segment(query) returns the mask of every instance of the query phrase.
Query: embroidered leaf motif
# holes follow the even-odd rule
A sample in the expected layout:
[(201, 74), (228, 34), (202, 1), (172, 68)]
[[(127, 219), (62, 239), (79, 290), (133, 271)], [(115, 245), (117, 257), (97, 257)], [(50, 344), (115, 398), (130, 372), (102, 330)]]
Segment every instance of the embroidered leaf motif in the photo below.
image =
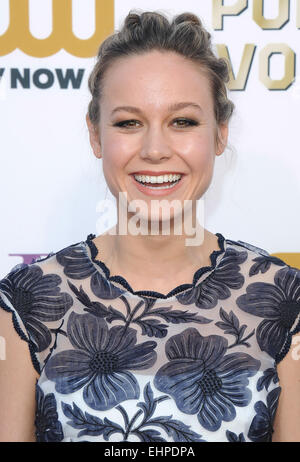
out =
[(273, 382), (274, 384), (278, 382), (279, 380), (278, 375), (275, 369), (276, 368), (268, 368), (270, 369), (266, 369), (263, 373), (263, 376), (259, 378), (258, 382), (257, 383), (257, 391), (261, 391), (264, 387), (268, 392), (268, 387), (269, 387), (272, 380), (273, 378)]
[(136, 322), (142, 329), (142, 335), (147, 335), (150, 337), (162, 338), (166, 336), (168, 331), (167, 332), (168, 325), (162, 324), (157, 320), (155, 319), (146, 319), (148, 320), (143, 319), (145, 320), (133, 321)]
[(283, 266), (286, 264), (282, 260), (276, 257), (272, 256), (259, 256), (257, 257), (252, 260), (256, 262), (251, 267), (249, 271), (249, 276), (252, 276), (259, 273), (259, 272), (264, 273), (270, 268), (271, 264), (272, 263), (273, 263), (279, 266)]
[(77, 437), (85, 435), (96, 436), (103, 435), (104, 440), (107, 442), (111, 434), (116, 433), (120, 433), (124, 434), (124, 431), (121, 426), (111, 421), (105, 417), (103, 421), (101, 419), (86, 412), (84, 413), (73, 401), (73, 410), (72, 406), (66, 403), (62, 402), (62, 408), (64, 413), (67, 417), (71, 419), (66, 423), (73, 427), (79, 429), (84, 429), (78, 433)]
[(92, 302), (89, 297), (84, 290), (83, 290), (81, 285), (80, 284), (80, 289), (78, 291), (77, 287), (68, 280), (67, 281), (69, 286), (72, 291), (76, 296), (76, 297), (82, 304), (88, 308), (88, 309), (83, 310), (89, 312), (97, 316), (102, 317), (106, 316), (107, 314), (107, 309), (105, 305), (100, 302)]
[(246, 325), (239, 326), (239, 321), (236, 315), (231, 310), (228, 315), (225, 310), (221, 307), (219, 312), (220, 318), (225, 322), (216, 322), (215, 325), (224, 331), (225, 334), (233, 335), (236, 339), (234, 344), (230, 345), (228, 348), (238, 345), (244, 345), (250, 348), (250, 343), (246, 342), (250, 337), (254, 335), (255, 329), (246, 337), (244, 339), (243, 336), (244, 332), (247, 327)]
[[(154, 438), (160, 438), (159, 433), (155, 430), (140, 430), (144, 427), (149, 425), (154, 426), (159, 426), (170, 436), (177, 442), (186, 442), (191, 441), (196, 442), (203, 441), (200, 435), (194, 432), (185, 424), (177, 420), (172, 420), (172, 416), (161, 416), (151, 419), (151, 418), (155, 411), (156, 407), (159, 402), (170, 398), (166, 395), (156, 398), (153, 397), (153, 392), (151, 388), (150, 381), (144, 388), (144, 402), (139, 402), (137, 406), (141, 407), (144, 413), (144, 417), (143, 420), (138, 427), (131, 431), (138, 436), (144, 441), (150, 441), (141, 438), (148, 438), (150, 435)], [(166, 440), (153, 439), (152, 441), (164, 441)], [(131, 429), (132, 424), (131, 422), (130, 427)]]
[(108, 307), (108, 313), (109, 313), (106, 317), (106, 321), (110, 323), (114, 320), (120, 319), (121, 320), (126, 321), (125, 316), (119, 311), (115, 309), (110, 305)]
[(243, 434), (244, 433), (241, 433), (238, 435), (228, 430), (227, 429), (226, 434), (227, 440), (230, 442), (245, 442), (245, 438)]
[(180, 310), (171, 310), (171, 307), (163, 307), (150, 311), (152, 312), (146, 313), (149, 315), (154, 315), (163, 317), (165, 321), (167, 321), (175, 324), (183, 322), (184, 323), (191, 322), (195, 322), (205, 324), (212, 322), (212, 320), (199, 315), (196, 313), (192, 313), (187, 310), (184, 311)]
[(66, 332), (61, 329), (62, 325), (64, 324), (64, 320), (63, 319), (59, 327), (55, 329), (55, 328), (50, 329), (50, 332), (54, 334), (55, 336), (55, 340), (53, 346), (50, 348), (49, 353), (45, 359), (43, 368), (45, 367), (46, 363), (52, 354), (53, 350), (55, 350), (57, 347), (57, 338), (58, 332), (66, 337), (68, 336)]
[(257, 401), (254, 406), (256, 413), (252, 421), (249, 429), (248, 436), (252, 441), (257, 442), (271, 442), (272, 440), (273, 426), (276, 410), (278, 406), (278, 401), (281, 391), (281, 387), (277, 387), (268, 393), (266, 403), (263, 401)]
[(158, 425), (166, 431), (168, 435), (172, 437), (175, 442), (204, 442), (200, 435), (190, 429), (190, 427), (181, 422), (177, 420), (171, 419), (172, 416), (165, 416), (163, 417), (159, 417), (148, 421), (146, 425)]
[(85, 306), (84, 311), (88, 312), (96, 316), (101, 317), (105, 317), (108, 322), (118, 319), (123, 320), (125, 323), (125, 318), (123, 314), (115, 309), (110, 305), (107, 308), (103, 303), (96, 301), (98, 302), (92, 302), (89, 297), (83, 289), (81, 285), (79, 291), (68, 279), (68, 284), (78, 300)]
[(144, 296), (140, 297), (144, 300), (145, 308), (144, 314), (145, 313), (151, 310), (154, 305), (156, 304), (157, 300), (158, 299), (153, 299), (149, 297), (142, 297)]
[(144, 421), (152, 416), (155, 411), (158, 402), (160, 402), (166, 399), (170, 399), (169, 396), (165, 395), (158, 398), (153, 399), (153, 392), (150, 385), (149, 381), (145, 387), (144, 386), (144, 391), (143, 393), (145, 402), (140, 402), (136, 405), (142, 408), (144, 413)]
[(133, 433), (140, 437), (141, 441), (144, 442), (166, 442), (166, 440), (165, 439), (161, 437), (160, 432), (159, 432), (156, 430), (149, 429), (147, 430), (142, 430), (144, 431), (136, 430)]

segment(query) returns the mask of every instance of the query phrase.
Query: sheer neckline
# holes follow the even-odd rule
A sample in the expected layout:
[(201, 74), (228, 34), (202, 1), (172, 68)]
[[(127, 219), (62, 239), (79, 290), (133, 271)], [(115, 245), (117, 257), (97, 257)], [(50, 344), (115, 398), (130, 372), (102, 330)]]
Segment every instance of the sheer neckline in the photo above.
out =
[[(226, 245), (226, 238), (220, 233), (215, 234), (218, 238), (218, 242), (219, 250), (212, 251), (209, 257), (212, 265), (198, 268), (193, 275), (193, 283), (186, 283), (178, 285), (167, 294), (163, 294), (159, 292), (149, 290), (135, 291), (132, 288), (125, 278), (119, 275), (111, 276), (109, 269), (104, 262), (97, 258), (98, 249), (93, 240), (97, 236), (92, 233), (87, 236), (87, 240), (83, 243), (89, 248), (91, 255), (90, 259), (95, 264), (101, 268), (104, 273), (107, 280), (112, 282), (116, 282), (133, 295), (149, 297), (159, 299), (166, 299), (174, 296), (183, 291), (194, 288), (197, 282), (202, 275), (206, 273), (211, 272), (219, 265), (225, 255)], [(217, 258), (220, 254), (224, 253), (223, 257), (219, 261), (217, 266)]]

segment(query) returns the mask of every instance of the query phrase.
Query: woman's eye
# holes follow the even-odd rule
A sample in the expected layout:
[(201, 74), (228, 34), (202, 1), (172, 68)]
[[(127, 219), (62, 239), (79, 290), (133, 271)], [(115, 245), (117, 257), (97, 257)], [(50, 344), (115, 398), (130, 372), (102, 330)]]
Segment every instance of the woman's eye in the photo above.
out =
[[(136, 128), (134, 124), (137, 123), (138, 123), (138, 121), (131, 119), (133, 120), (128, 120), (119, 122), (113, 125), (123, 128), (121, 127), (127, 127)], [(133, 122), (133, 126), (132, 124)], [(129, 125), (130, 124), (132, 125)]]
[[(174, 123), (178, 123), (177, 127), (182, 127), (184, 128), (188, 126), (195, 126), (200, 124), (194, 120), (190, 119), (176, 119), (175, 118)], [(135, 128), (138, 126), (135, 124), (139, 124), (140, 123), (136, 120), (132, 119), (131, 120), (127, 120), (119, 122), (113, 125), (115, 126), (123, 128)]]
[[(177, 119), (173, 122), (179, 122), (181, 123), (177, 126), (181, 127), (192, 126), (199, 125), (199, 123), (193, 120), (189, 119)], [(185, 124), (181, 124), (182, 121)], [(184, 125), (187, 124), (189, 125)]]

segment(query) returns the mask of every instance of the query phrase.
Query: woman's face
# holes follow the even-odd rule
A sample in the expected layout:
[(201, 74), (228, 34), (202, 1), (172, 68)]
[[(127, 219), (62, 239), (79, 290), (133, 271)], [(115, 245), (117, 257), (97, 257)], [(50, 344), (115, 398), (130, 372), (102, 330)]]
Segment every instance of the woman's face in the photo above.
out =
[[(90, 139), (95, 155), (103, 158), (103, 170), (110, 191), (118, 199), (118, 192), (126, 192), (128, 202), (135, 199), (143, 200), (149, 207), (152, 200), (179, 200), (183, 206), (185, 200), (196, 200), (202, 197), (208, 188), (212, 179), (215, 156), (223, 152), (227, 142), (227, 124), (217, 126), (214, 116), (214, 105), (207, 77), (199, 70), (200, 66), (173, 52), (155, 51), (119, 59), (110, 66), (106, 72), (100, 108), (100, 123), (96, 130), (87, 118), (90, 134)], [(178, 172), (182, 174), (181, 178), (175, 189), (161, 189), (154, 192), (150, 189), (139, 185), (132, 174), (147, 171), (154, 176), (161, 172)], [(216, 147), (216, 132), (218, 128), (223, 144)]]

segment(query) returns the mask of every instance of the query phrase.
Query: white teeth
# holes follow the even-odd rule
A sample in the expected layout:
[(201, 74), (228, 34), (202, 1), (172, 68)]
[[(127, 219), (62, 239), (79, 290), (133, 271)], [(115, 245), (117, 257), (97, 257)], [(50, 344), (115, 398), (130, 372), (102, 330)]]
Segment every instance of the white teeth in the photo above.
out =
[(144, 184), (143, 186), (146, 188), (153, 190), (167, 189), (174, 188), (176, 184), (177, 185), (180, 180), (175, 181), (177, 182), (173, 182), (168, 185), (164, 186), (157, 186), (153, 188), (154, 187)]
[(181, 178), (181, 174), (171, 174), (167, 175), (168, 174), (164, 175), (157, 176), (139, 175), (134, 175), (135, 179), (140, 182), (147, 183), (156, 183), (173, 182), (178, 180)]

